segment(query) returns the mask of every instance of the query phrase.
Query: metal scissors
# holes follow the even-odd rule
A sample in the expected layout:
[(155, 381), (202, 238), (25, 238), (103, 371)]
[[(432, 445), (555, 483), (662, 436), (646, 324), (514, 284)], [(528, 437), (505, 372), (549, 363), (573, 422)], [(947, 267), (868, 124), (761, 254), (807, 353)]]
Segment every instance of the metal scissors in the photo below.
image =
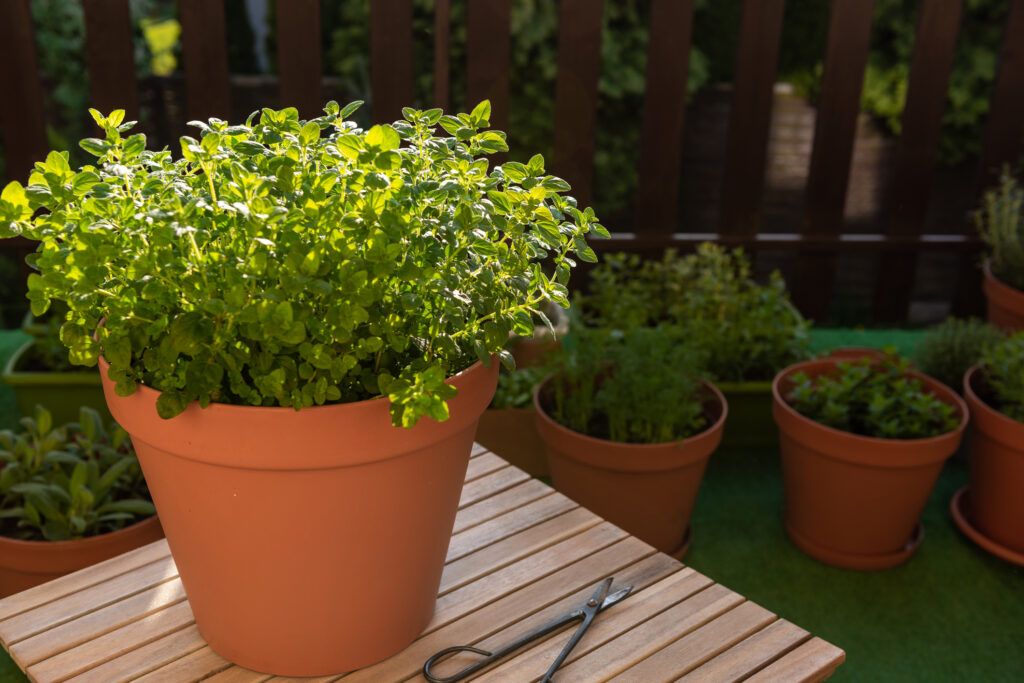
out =
[[(576, 621), (582, 621), (573, 636), (560, 653), (541, 680), (541, 683), (550, 683), (552, 676), (580, 640), (598, 613), (624, 599), (634, 586), (628, 586), (608, 595), (614, 577), (605, 578), (584, 605), (559, 618), (552, 621), (497, 651), (491, 652), (467, 645), (450, 647), (439, 651), (427, 660), (423, 668), (424, 677), (432, 683), (449, 683), (461, 680), (481, 670), (531, 642), (558, 631), (567, 625)], [(482, 656), (481, 660), (448, 677), (440, 677), (431, 673), (431, 667), (447, 656), (459, 652), (471, 652)]]

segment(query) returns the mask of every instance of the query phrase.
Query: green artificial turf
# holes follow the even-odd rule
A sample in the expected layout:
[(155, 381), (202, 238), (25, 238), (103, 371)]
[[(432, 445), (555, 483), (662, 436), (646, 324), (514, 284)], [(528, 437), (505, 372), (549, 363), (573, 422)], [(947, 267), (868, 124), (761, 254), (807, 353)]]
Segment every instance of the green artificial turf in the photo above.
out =
[[(1024, 572), (987, 554), (957, 532), (949, 514), (947, 505), (954, 492), (967, 481), (967, 466), (961, 458), (951, 459), (941, 476), (923, 516), (925, 539), (915, 556), (901, 568), (866, 574), (827, 567), (801, 553), (787, 540), (782, 523), (782, 488), (777, 449), (719, 452), (712, 456), (693, 515), (694, 543), (685, 561), (702, 573), (847, 651), (847, 660), (837, 672), (834, 681), (1024, 682)], [(921, 332), (884, 330), (813, 330), (812, 345), (815, 350), (846, 346), (896, 347), (910, 356)], [(18, 411), (8, 387), (0, 387), (0, 426), (15, 425)], [(26, 681), (5, 653), (0, 650), (0, 683)], [(0, 362), (5, 361), (23, 338), (16, 332), (0, 332)]]

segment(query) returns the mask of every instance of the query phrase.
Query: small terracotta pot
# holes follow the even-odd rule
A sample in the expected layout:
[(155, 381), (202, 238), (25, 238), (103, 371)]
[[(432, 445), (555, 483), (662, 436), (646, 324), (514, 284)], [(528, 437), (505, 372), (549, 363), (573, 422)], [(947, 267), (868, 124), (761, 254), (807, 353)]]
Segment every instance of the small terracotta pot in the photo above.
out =
[(997, 411), (979, 397), (983, 384), (982, 371), (974, 365), (964, 375), (964, 396), (972, 416), (972, 433), (970, 453), (970, 509), (968, 515), (972, 524), (990, 540), (1017, 553), (1024, 553), (1024, 424)]
[(712, 426), (699, 434), (681, 441), (661, 444), (633, 444), (614, 442), (588, 436), (571, 430), (555, 422), (544, 410), (542, 396), (550, 381), (549, 377), (536, 388), (534, 398), (537, 429), (544, 444), (554, 487), (585, 507), (663, 552), (680, 556), (688, 542), (689, 520), (709, 457), (720, 443), (728, 411), (724, 397), (714, 385), (703, 381), (703, 389), (709, 397), (704, 406)]
[(847, 569), (872, 570), (891, 568), (908, 560), (923, 537), (918, 522), (944, 463), (958, 448), (968, 420), (966, 406), (955, 392), (933, 379), (914, 371), (910, 374), (921, 381), (926, 390), (954, 407), (960, 420), (956, 430), (933, 438), (900, 440), (867, 437), (829, 428), (796, 412), (783, 397), (790, 389), (790, 376), (801, 371), (812, 377), (834, 371), (837, 361), (833, 358), (800, 362), (780, 371), (773, 383), (773, 414), (779, 427), (785, 501), (785, 524), (790, 538), (800, 549), (824, 563)]
[(1024, 329), (1024, 293), (996, 279), (991, 272), (990, 263), (987, 259), (983, 266), (983, 288), (987, 301), (987, 319), (989, 323), (996, 327), (1011, 331)]
[(392, 427), (387, 398), (301, 409), (213, 404), (202, 410), (196, 402), (170, 421), (156, 416), (157, 390), (141, 387), (129, 397), (117, 396), (100, 359), (107, 401), (118, 423), (130, 433), (199, 629), (211, 648), (226, 659), (257, 671), (287, 676), (317, 676), (350, 671), (387, 658), (412, 642), (431, 619), (478, 419), (494, 394), (499, 364), (493, 358), (489, 369), (478, 363), (448, 380), (459, 392), (448, 402), (451, 418), (440, 423), (425, 417), (413, 428)]
[(77, 540), (61, 541), (24, 541), (0, 536), (0, 599), (116, 556), (163, 538), (164, 534), (157, 516), (153, 515), (132, 525), (112, 532)]
[(488, 409), (481, 415), (476, 436), (476, 441), (499, 455), (510, 463), (536, 478), (545, 478), (549, 476), (547, 461), (541, 440), (538, 434), (533, 409), (508, 408), (506, 409)]

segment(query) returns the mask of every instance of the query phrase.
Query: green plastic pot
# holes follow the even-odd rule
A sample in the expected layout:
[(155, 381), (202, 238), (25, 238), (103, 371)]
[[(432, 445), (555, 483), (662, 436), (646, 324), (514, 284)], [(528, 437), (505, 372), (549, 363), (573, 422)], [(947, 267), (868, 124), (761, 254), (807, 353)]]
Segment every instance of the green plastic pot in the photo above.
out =
[(772, 416), (772, 397), (770, 380), (755, 382), (721, 382), (715, 384), (724, 396), (729, 407), (730, 418), (725, 425), (720, 449), (733, 449), (775, 447), (778, 443), (778, 431)]
[(22, 414), (28, 416), (34, 415), (36, 405), (42, 405), (51, 412), (55, 425), (79, 420), (80, 406), (87, 406), (98, 411), (106, 423), (112, 420), (106, 404), (98, 371), (93, 369), (76, 372), (49, 372), (27, 371), (19, 368), (35, 340), (28, 341), (12, 354), (2, 373), (2, 380), (13, 389)]

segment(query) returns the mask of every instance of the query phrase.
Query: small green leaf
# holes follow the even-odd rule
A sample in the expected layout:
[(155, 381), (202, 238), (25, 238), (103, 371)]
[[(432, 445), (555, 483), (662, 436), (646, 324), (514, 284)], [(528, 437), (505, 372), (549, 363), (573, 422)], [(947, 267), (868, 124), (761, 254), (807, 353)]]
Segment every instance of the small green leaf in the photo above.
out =
[(368, 145), (381, 151), (386, 151), (398, 149), (401, 142), (400, 137), (393, 127), (386, 125), (375, 125), (368, 131), (365, 138)]

